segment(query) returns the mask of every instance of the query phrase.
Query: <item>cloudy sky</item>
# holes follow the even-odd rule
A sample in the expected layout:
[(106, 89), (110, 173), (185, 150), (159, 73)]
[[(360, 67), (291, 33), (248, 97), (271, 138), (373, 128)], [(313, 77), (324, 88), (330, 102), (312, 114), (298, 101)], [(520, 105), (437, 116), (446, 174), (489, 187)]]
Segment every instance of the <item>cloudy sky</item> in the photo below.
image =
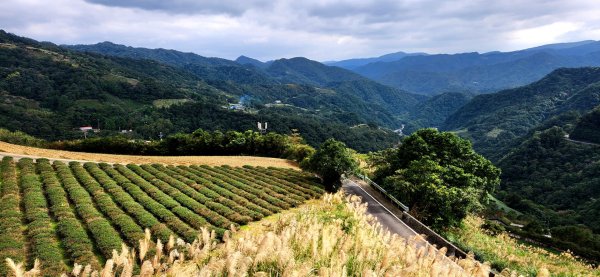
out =
[(202, 55), (233, 59), (242, 54), (263, 60), (287, 57), (303, 56), (320, 61), (376, 56), (397, 51), (439, 53), (506, 51), (520, 49), (549, 43), (600, 39), (600, 1), (593, 0), (329, 0), (88, 0), (3, 0), (0, 12), (0, 28), (19, 35), (60, 44), (88, 44), (107, 41), (134, 46), (153, 48), (159, 47), (192, 52)]

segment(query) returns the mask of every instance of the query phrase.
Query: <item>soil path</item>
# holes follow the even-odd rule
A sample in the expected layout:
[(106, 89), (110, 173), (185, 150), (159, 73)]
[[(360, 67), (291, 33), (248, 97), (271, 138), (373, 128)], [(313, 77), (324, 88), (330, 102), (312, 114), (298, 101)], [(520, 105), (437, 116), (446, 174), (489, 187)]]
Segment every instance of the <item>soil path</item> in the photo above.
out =
[(46, 158), (50, 160), (89, 162), (99, 162), (129, 164), (127, 163), (140, 164), (145, 164), (154, 163), (180, 165), (203, 165), (216, 166), (227, 165), (237, 167), (247, 165), (269, 167), (289, 168), (299, 170), (297, 163), (285, 159), (249, 156), (146, 156), (124, 155), (106, 154), (75, 152), (47, 149), (30, 147), (0, 142), (0, 157), (5, 156), (10, 156), (16, 159), (25, 158), (30, 158), (34, 159), (41, 158)]

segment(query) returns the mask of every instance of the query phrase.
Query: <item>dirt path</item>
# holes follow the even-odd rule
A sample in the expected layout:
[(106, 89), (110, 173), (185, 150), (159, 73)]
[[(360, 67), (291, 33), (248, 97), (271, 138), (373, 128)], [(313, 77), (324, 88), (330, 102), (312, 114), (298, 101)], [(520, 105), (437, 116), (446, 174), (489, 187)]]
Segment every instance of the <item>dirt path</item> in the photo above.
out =
[(249, 156), (145, 156), (123, 155), (106, 154), (75, 152), (29, 147), (0, 142), (0, 156), (11, 156), (17, 159), (22, 158), (30, 158), (34, 159), (41, 158), (46, 158), (51, 160), (87, 162), (88, 161), (95, 162), (118, 163), (125, 164), (129, 163), (138, 164), (158, 163), (162, 164), (185, 165), (203, 165), (218, 166), (222, 165), (237, 166), (249, 165), (254, 166), (289, 168), (299, 170), (298, 166), (295, 162), (285, 159)]

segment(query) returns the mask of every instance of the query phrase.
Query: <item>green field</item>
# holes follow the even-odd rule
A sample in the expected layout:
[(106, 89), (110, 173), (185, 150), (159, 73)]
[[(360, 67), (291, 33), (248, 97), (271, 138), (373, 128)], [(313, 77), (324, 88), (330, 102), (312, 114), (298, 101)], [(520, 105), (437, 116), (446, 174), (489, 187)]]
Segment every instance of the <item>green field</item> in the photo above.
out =
[[(322, 195), (323, 189), (310, 174), (293, 170), (273, 168), (252, 167), (236, 168), (230, 167), (147, 165), (116, 165), (72, 162), (68, 163), (26, 159), (16, 162), (6, 156), (0, 165), (0, 261), (10, 258), (18, 262), (23, 262), (30, 268), (36, 259), (40, 260), (43, 276), (58, 276), (72, 267), (74, 263), (91, 265), (96, 268), (112, 256), (113, 249), (121, 249), (122, 244), (135, 248), (144, 237), (144, 229), (150, 229), (154, 240), (159, 239), (165, 242), (172, 236), (191, 242), (198, 236), (200, 227), (207, 227), (221, 235), (233, 225), (237, 227), (298, 205), (309, 199), (316, 198)], [(8, 269), (3, 261), (0, 265), (0, 276), (6, 276)]]

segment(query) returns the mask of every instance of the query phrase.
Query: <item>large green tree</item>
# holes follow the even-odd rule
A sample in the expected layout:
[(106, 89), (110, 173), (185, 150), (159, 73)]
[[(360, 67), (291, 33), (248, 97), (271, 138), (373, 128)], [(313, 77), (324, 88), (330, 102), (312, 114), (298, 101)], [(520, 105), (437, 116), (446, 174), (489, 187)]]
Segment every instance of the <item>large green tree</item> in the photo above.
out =
[(435, 129), (422, 129), (405, 138), (397, 149), (385, 152), (383, 159), (379, 159), (376, 165), (375, 179), (397, 198), (409, 205), (411, 214), (436, 229), (441, 229), (459, 224), (468, 213), (476, 211), (482, 207), (482, 203), (487, 200), (487, 194), (492, 192), (499, 183), (500, 170), (494, 166), (491, 162), (475, 152), (472, 148), (470, 142), (451, 133), (440, 132)]
[(310, 157), (306, 161), (302, 163), (302, 167), (311, 171), (317, 174), (321, 177), (326, 188), (331, 191), (339, 189), (341, 182), (341, 178), (342, 174), (353, 171), (357, 168), (357, 163), (350, 151), (343, 142), (336, 141), (335, 139), (330, 138), (320, 145), (319, 149)]

